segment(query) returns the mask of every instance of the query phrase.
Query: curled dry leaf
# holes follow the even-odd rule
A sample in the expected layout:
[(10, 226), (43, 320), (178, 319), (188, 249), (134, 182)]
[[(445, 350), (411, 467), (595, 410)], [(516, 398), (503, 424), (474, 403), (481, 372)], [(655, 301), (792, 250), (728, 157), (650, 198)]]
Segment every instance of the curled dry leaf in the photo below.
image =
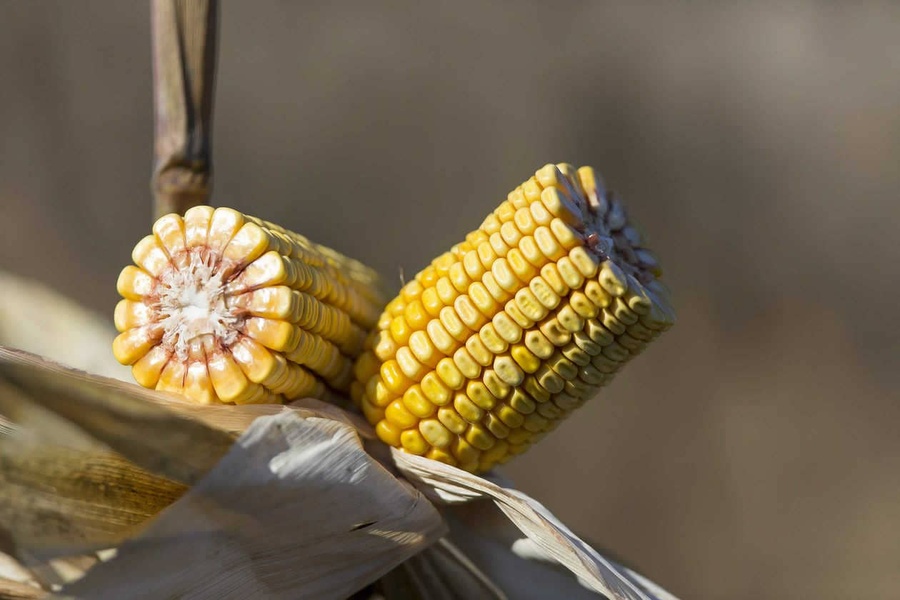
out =
[(446, 528), (434, 507), (417, 491), (393, 477), (364, 451), (355, 430), (341, 422), (286, 413), (257, 419), (220, 463), (182, 498), (153, 521), (140, 535), (122, 545), (116, 558), (97, 567), (64, 591), (74, 597), (133, 598), (187, 597), (192, 598), (295, 598), (301, 592), (304, 598), (345, 598), (424, 549), (443, 535)]
[(451, 466), (395, 450), (393, 454), (399, 471), (431, 498), (453, 503), (467, 502), (477, 498), (490, 498), (516, 526), (548, 556), (574, 573), (585, 586), (616, 600), (664, 600), (662, 596), (656, 595), (649, 589), (641, 586), (621, 567), (604, 557), (574, 534), (549, 511), (535, 500), (516, 490), (501, 487), (488, 480)]

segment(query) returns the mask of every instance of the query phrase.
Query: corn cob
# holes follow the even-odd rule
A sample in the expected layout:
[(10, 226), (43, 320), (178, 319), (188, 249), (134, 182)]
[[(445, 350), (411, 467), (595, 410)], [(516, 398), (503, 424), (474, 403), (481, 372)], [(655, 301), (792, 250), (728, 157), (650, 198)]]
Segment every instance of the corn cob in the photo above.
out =
[(675, 321), (656, 257), (643, 245), (642, 236), (626, 216), (621, 200), (607, 191), (592, 168), (550, 164), (521, 185), (463, 241), (431, 262), (387, 305), (355, 366), (351, 394), (383, 442), (408, 452), (455, 465), (472, 472), (482, 472), (525, 450), (606, 384), (626, 362)]
[(367, 331), (375, 325), (384, 302), (374, 270), (280, 227), (230, 209), (199, 206), (188, 210), (183, 217), (173, 213), (162, 217), (153, 225), (153, 233), (137, 243), (132, 254), (135, 265), (125, 267), (118, 278), (118, 292), (124, 297), (115, 308), (115, 325), (120, 333), (113, 342), (114, 355), (121, 363), (131, 365), (134, 377), (142, 386), (180, 394), (198, 403), (275, 403), (300, 397), (332, 398), (334, 393), (346, 393), (351, 382), (353, 361), (361, 351)]

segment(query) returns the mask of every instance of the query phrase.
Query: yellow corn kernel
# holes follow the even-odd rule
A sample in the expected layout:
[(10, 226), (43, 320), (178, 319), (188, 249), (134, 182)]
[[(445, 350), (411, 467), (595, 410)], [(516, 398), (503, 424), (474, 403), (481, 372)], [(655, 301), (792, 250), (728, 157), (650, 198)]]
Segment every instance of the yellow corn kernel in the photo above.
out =
[(571, 338), (571, 332), (562, 326), (557, 318), (554, 317), (543, 322), (538, 330), (555, 346), (559, 347), (563, 346), (569, 342)]
[(437, 292), (436, 287), (427, 287), (422, 295), (421, 300), (423, 306), (427, 312), (432, 317), (437, 317), (444, 305)]
[(461, 347), (453, 354), (453, 360), (456, 366), (465, 378), (472, 379), (476, 377), (480, 374), (482, 367), (472, 356), (466, 347)]
[(537, 322), (544, 318), (548, 314), (549, 309), (541, 303), (531, 289), (527, 287), (523, 287), (516, 292), (515, 301), (517, 307), (522, 314), (532, 322)]
[(472, 423), (469, 427), (464, 435), (464, 440), (474, 447), (480, 450), (488, 450), (496, 445), (497, 439), (486, 429), (481, 425)]
[[(551, 421), (559, 418), (564, 413), (553, 402), (549, 402), (539, 405), (537, 408), (537, 414)], [(523, 422), (524, 424), (524, 417)]]
[(425, 375), (420, 383), (421, 389), (427, 398), (435, 405), (440, 406), (447, 404), (452, 397), (451, 391), (437, 374), (435, 371)]
[(541, 269), (541, 277), (546, 284), (560, 297), (568, 296), (570, 289), (560, 274), (556, 264), (552, 263), (544, 265)]
[(396, 361), (404, 375), (410, 380), (415, 381), (420, 381), (423, 376), (429, 371), (426, 367), (415, 358), (409, 347), (403, 347), (397, 350)]
[(402, 446), (400, 438), (402, 430), (386, 419), (382, 419), (376, 424), (375, 429), (377, 436), (384, 442), (389, 445), (396, 447)]
[(598, 386), (605, 382), (606, 376), (593, 366), (593, 364), (588, 364), (581, 367), (579, 371), (579, 378), (583, 381), (591, 385)]
[(475, 331), (482, 326), (487, 319), (476, 307), (468, 295), (461, 295), (455, 300), (453, 308), (460, 319), (469, 329)]
[(524, 258), (535, 267), (538, 268), (542, 267), (546, 262), (546, 258), (541, 251), (533, 237), (529, 235), (525, 237), (521, 240), (518, 248)]
[(472, 302), (485, 318), (490, 318), (498, 311), (498, 303), (490, 294), (482, 282), (475, 282), (468, 288), (468, 296)]
[(418, 430), (409, 430), (401, 432), (400, 439), (401, 447), (407, 452), (417, 455), (424, 455), (431, 447)]
[(385, 410), (385, 418), (393, 424), (401, 429), (408, 429), (417, 425), (420, 419), (405, 408), (405, 403), (401, 400), (394, 400)]
[(394, 340), (391, 334), (386, 330), (378, 331), (374, 346), (374, 352), (378, 359), (383, 361), (388, 360), (394, 357), (397, 349), (399, 345)]
[(393, 359), (382, 364), (380, 371), (381, 379), (388, 390), (401, 396), (413, 382), (404, 374), (397, 361)]
[(416, 298), (407, 305), (404, 311), (404, 317), (409, 328), (413, 331), (423, 329), (431, 318), (431, 316), (425, 308), (420, 300)]
[(425, 330), (417, 330), (411, 334), (409, 341), (409, 348), (419, 362), (427, 366), (433, 368), (443, 356), (433, 344), (428, 334)]
[(493, 366), (494, 370), (499, 378), (508, 385), (514, 387), (520, 385), (524, 379), (525, 375), (523, 371), (513, 359), (510, 355), (503, 355), (496, 358)]
[(484, 418), (483, 421), (486, 428), (494, 437), (500, 440), (508, 436), (510, 432), (510, 428), (505, 425), (499, 418), (492, 413), (487, 413)]
[(567, 223), (573, 225), (577, 225), (582, 221), (583, 217), (577, 206), (569, 199), (563, 196), (559, 189), (550, 187), (544, 189), (541, 195), (541, 201), (547, 209), (549, 213)]
[(591, 339), (592, 341), (601, 346), (606, 346), (612, 343), (615, 338), (611, 332), (595, 319), (588, 319), (585, 324), (585, 331)]
[(535, 230), (536, 225), (527, 204), (517, 209), (514, 218), (514, 222), (518, 230), (524, 235), (529, 235)]
[(163, 369), (169, 361), (172, 352), (162, 346), (155, 346), (132, 365), (132, 372), (135, 379), (140, 385), (149, 388), (155, 388)]
[(531, 204), (529, 208), (535, 223), (539, 227), (549, 225), (553, 217), (552, 215), (541, 202), (538, 193), (538, 199)]
[(514, 293), (522, 285), (513, 272), (505, 258), (499, 258), (491, 267), (492, 274), (496, 282), (501, 288), (509, 293)]
[(515, 208), (510, 201), (503, 201), (499, 206), (494, 212), (494, 213), (498, 218), (500, 220), (501, 224), (510, 221), (513, 217), (515, 212)]
[(542, 277), (539, 276), (532, 279), (529, 284), (529, 288), (536, 298), (543, 306), (549, 310), (553, 310), (559, 305), (561, 298)]
[(437, 448), (433, 448), (425, 454), (426, 458), (454, 466), (458, 465), (457, 464), (456, 458), (444, 450)]
[(444, 329), (457, 341), (464, 342), (470, 336), (470, 331), (461, 320), (452, 306), (448, 306), (441, 310), (440, 317), (440, 322)]
[(449, 281), (457, 292), (461, 294), (465, 293), (472, 280), (465, 271), (463, 264), (459, 261), (451, 266), (448, 272)]
[(411, 334), (412, 330), (405, 318), (403, 314), (397, 316), (391, 321), (390, 328), (391, 336), (400, 347), (408, 343), (409, 335)]
[(525, 373), (533, 373), (538, 369), (541, 364), (540, 359), (536, 356), (523, 344), (516, 344), (511, 348), (510, 355), (512, 357)]
[(484, 411), (489, 411), (496, 405), (497, 399), (487, 388), (481, 381), (474, 380), (470, 380), (467, 385), (466, 390), (466, 394), (473, 404)]
[(570, 304), (566, 304), (556, 311), (556, 318), (560, 325), (566, 330), (571, 333), (579, 332), (583, 329), (585, 321), (571, 306)]
[(448, 358), (443, 358), (438, 364), (435, 371), (443, 383), (452, 390), (461, 389), (465, 384), (465, 379), (461, 372), (455, 365), (452, 359)]
[[(554, 345), (540, 329), (528, 331), (525, 336), (525, 344), (528, 350), (542, 360), (549, 358), (555, 350)], [(561, 341), (560, 345), (565, 342)]]
[(484, 270), (489, 270), (494, 261), (498, 258), (498, 255), (492, 246), (489, 240), (480, 243), (476, 249), (480, 261)]
[(493, 361), (493, 354), (486, 346), (479, 335), (472, 335), (466, 342), (466, 349), (471, 357), (479, 364), (484, 367), (490, 366)]
[(460, 292), (456, 289), (448, 277), (446, 276), (439, 279), (435, 285), (435, 290), (439, 298), (445, 307), (451, 305)]
[(518, 388), (514, 388), (508, 402), (509, 406), (522, 415), (526, 415), (534, 412), (536, 406), (533, 400), (522, 390)]
[(579, 348), (590, 356), (595, 356), (601, 353), (602, 346), (593, 341), (585, 331), (580, 331), (572, 334), (572, 340)]
[(627, 290), (627, 281), (622, 270), (611, 261), (604, 261), (600, 269), (599, 276), (599, 282), (605, 291), (611, 295), (616, 297), (623, 296)]
[(425, 394), (422, 389), (421, 384), (410, 386), (403, 395), (402, 401), (406, 409), (418, 418), (427, 418), (434, 414), (437, 409), (438, 404)]
[(565, 251), (560, 245), (556, 238), (547, 226), (541, 226), (536, 229), (534, 233), (534, 239), (545, 258), (554, 262), (561, 258), (565, 255)]
[[(578, 363), (588, 364), (591, 358), (585, 354), (573, 344), (561, 350), (548, 361), (547, 365), (566, 380), (572, 380), (577, 377), (579, 369)], [(570, 359), (564, 351), (565, 350), (575, 358)]]
[(153, 325), (147, 325), (127, 330), (115, 338), (113, 342), (113, 351), (117, 359), (123, 364), (133, 364), (158, 344), (164, 333), (162, 329)]
[(465, 393), (459, 392), (454, 397), (454, 407), (460, 416), (470, 423), (478, 423), (484, 414), (484, 410), (473, 402)]
[(477, 251), (473, 250), (468, 252), (464, 255), (462, 263), (465, 271), (468, 276), (472, 281), (479, 281), (485, 271), (485, 269), (480, 260)]
[(500, 231), (500, 235), (504, 242), (509, 248), (513, 249), (517, 247), (519, 242), (522, 237), (522, 233), (519, 231), (514, 222), (507, 222), (502, 225)]
[(524, 314), (517, 304), (515, 300), (510, 300), (504, 307), (504, 313), (510, 317), (522, 330), (532, 327), (535, 321), (531, 319)]
[(536, 380), (540, 386), (550, 394), (555, 394), (561, 392), (564, 387), (565, 380), (545, 363), (535, 374)]
[(460, 435), (466, 431), (469, 423), (464, 420), (455, 410), (452, 406), (439, 408), (437, 415), (440, 422), (445, 427), (453, 434)]
[(472, 469), (477, 468), (478, 462), (481, 456), (481, 451), (466, 441), (462, 438), (457, 438), (454, 443), (452, 449), (452, 454), (459, 462), (461, 468)]
[(448, 448), (451, 444), (454, 438), (451, 432), (441, 422), (436, 419), (425, 419), (418, 423), (418, 429), (427, 442), (434, 447), (442, 449)]
[(538, 271), (524, 256), (517, 247), (508, 253), (506, 259), (511, 269), (519, 281), (529, 281), (537, 275)]
[(492, 248), (498, 257), (505, 257), (509, 250), (509, 246), (504, 241), (498, 229), (498, 231), (491, 234), (489, 238), (489, 242)]
[(492, 272), (486, 272), (483, 277), (481, 282), (494, 300), (499, 303), (506, 302), (510, 299), (511, 294), (502, 288), (497, 282)]
[(483, 374), (482, 378), (485, 386), (493, 396), (499, 400), (503, 399), (509, 394), (511, 389), (509, 385), (500, 378), (493, 369), (486, 369)]
[(524, 423), (524, 416), (508, 405), (504, 404), (495, 409), (494, 414), (503, 424), (511, 430), (514, 430), (521, 427)]
[(535, 376), (527, 376), (523, 384), (523, 387), (530, 397), (539, 403), (550, 401), (550, 395), (548, 391), (540, 385)]
[(564, 251), (569, 251), (579, 246), (582, 242), (582, 238), (578, 232), (558, 218), (551, 220), (550, 227), (551, 232)]
[(504, 311), (500, 311), (493, 315), (492, 325), (498, 336), (504, 340), (508, 344), (513, 344), (517, 342), (521, 339), (523, 334), (522, 327), (515, 321)]
[(449, 333), (440, 320), (434, 318), (426, 327), (426, 331), (429, 339), (436, 349), (445, 355), (449, 355), (458, 346), (459, 342)]
[(494, 464), (507, 455), (509, 447), (508, 443), (503, 440), (497, 440), (497, 442), (489, 449), (482, 454), (480, 466)]
[(504, 352), (508, 348), (508, 344), (498, 333), (494, 327), (493, 323), (486, 323), (479, 331), (479, 337), (484, 346), (487, 350), (495, 355)]
[(569, 301), (568, 306), (572, 308), (581, 318), (587, 320), (596, 318), (599, 313), (599, 310), (594, 303), (589, 300), (586, 295), (579, 291), (573, 291), (569, 297)]

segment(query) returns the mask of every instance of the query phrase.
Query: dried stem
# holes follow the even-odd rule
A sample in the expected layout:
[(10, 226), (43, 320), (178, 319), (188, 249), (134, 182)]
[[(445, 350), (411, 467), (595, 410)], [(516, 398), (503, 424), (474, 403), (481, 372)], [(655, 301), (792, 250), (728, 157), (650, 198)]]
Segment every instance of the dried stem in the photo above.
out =
[(151, 183), (156, 217), (173, 212), (181, 213), (193, 206), (208, 203), (212, 180), (211, 131), (217, 48), (218, 0), (151, 0), (155, 124), (154, 169)]

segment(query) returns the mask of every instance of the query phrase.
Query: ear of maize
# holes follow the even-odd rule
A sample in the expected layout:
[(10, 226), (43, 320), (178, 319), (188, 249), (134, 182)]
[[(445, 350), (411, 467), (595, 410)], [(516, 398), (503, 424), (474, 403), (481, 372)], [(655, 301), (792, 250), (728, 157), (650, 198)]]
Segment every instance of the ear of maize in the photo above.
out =
[(121, 333), (113, 342), (114, 355), (121, 363), (131, 365), (135, 379), (143, 386), (180, 394), (199, 403), (271, 403), (302, 397), (329, 398), (333, 392), (346, 393), (351, 382), (353, 361), (361, 351), (367, 331), (376, 324), (384, 302), (374, 270), (280, 227), (230, 209), (199, 206), (188, 210), (183, 217), (173, 213), (162, 217), (153, 225), (153, 233), (139, 242), (132, 253), (135, 264), (124, 268), (118, 280), (118, 292), (124, 297), (115, 309), (115, 325)]
[(617, 371), (675, 321), (667, 290), (660, 281), (660, 266), (615, 195), (607, 192), (593, 168), (549, 164), (521, 185), (474, 231), (416, 275), (386, 307), (355, 366), (351, 393), (384, 443), (478, 473), (519, 454), (610, 381)]

